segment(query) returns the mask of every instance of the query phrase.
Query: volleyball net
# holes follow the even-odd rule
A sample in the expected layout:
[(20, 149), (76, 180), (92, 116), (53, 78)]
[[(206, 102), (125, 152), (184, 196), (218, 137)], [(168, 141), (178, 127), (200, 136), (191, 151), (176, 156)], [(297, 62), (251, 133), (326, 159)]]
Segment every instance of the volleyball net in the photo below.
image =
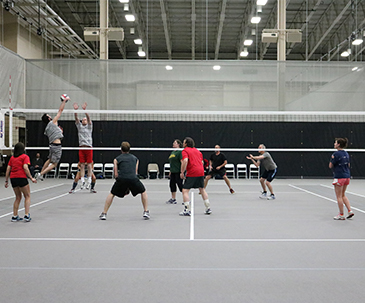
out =
[[(172, 143), (176, 138), (182, 141), (186, 137), (193, 137), (196, 146), (208, 161), (217, 144), (221, 146), (220, 151), (226, 155), (228, 163), (234, 165), (236, 178), (238, 164), (246, 164), (248, 169), (251, 162), (245, 157), (250, 154), (258, 154), (258, 146), (263, 143), (279, 166), (278, 177), (331, 177), (328, 167), (329, 158), (334, 151), (333, 144), (336, 137), (348, 137), (349, 145), (346, 150), (350, 153), (354, 177), (361, 177), (365, 167), (363, 142), (365, 142), (363, 127), (365, 116), (363, 112), (206, 112), (180, 111), (138, 111), (86, 110), (93, 122), (93, 146), (95, 163), (112, 163), (114, 158), (120, 153), (120, 145), (123, 140), (131, 143), (131, 152), (139, 158), (141, 175), (147, 176), (147, 167), (149, 163), (157, 163), (161, 169), (159, 175), (163, 176), (163, 169), (172, 150)], [(40, 120), (44, 112), (54, 116), (58, 110), (38, 109), (1, 110), (2, 154), (10, 155), (13, 147), (19, 141), (25, 143), (28, 155), (33, 158), (37, 152), (41, 153), (42, 158), (46, 159), (48, 154), (48, 139), (44, 134), (45, 124)], [(78, 137), (74, 113), (77, 112), (79, 120), (84, 117), (84, 111), (65, 109), (58, 122), (63, 129), (64, 137), (62, 144), (63, 155), (61, 161), (70, 164), (78, 161)]]

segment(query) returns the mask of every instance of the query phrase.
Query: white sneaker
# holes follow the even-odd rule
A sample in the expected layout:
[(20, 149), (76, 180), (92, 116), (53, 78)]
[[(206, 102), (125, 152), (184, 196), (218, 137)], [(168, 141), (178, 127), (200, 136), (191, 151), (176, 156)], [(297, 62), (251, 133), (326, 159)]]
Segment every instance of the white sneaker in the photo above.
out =
[(275, 195), (273, 194), (271, 194), (268, 198), (267, 196), (267, 200), (272, 200), (276, 199)]
[(347, 217), (345, 218), (349, 219), (353, 217), (354, 215), (355, 214), (351, 211), (349, 211)]
[(86, 189), (89, 190), (91, 187), (91, 183), (87, 183), (86, 185)]
[(259, 198), (264, 199), (266, 200), (267, 198), (267, 193), (266, 192), (262, 192), (260, 196), (259, 197)]
[(344, 215), (339, 214), (333, 218), (335, 219), (333, 220), (345, 220), (345, 219)]
[(83, 182), (80, 188), (82, 191), (85, 187), (85, 182)]

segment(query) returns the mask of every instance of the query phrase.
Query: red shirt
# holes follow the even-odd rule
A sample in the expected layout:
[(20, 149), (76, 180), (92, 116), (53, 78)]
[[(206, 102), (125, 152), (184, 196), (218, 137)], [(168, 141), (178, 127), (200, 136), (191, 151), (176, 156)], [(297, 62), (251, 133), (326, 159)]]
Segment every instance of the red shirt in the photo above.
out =
[(26, 174), (24, 170), (23, 165), (26, 164), (30, 165), (30, 160), (28, 155), (24, 154), (21, 155), (17, 157), (12, 156), (9, 161), (8, 165), (11, 167), (10, 178), (27, 178)]
[(188, 158), (188, 162), (186, 170), (187, 172), (186, 176), (189, 177), (199, 177), (204, 176), (203, 157), (202, 153), (198, 150), (195, 148), (186, 147), (182, 152), (182, 158), (183, 160), (187, 158)]

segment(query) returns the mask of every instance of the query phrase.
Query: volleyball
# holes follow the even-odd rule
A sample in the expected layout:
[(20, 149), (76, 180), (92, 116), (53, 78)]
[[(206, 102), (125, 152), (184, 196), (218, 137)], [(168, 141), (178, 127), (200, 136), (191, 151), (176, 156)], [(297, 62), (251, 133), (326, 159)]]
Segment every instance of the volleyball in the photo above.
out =
[(67, 94), (62, 94), (60, 98), (61, 100), (61, 102), (66, 101), (66, 102), (71, 99), (70, 98)]

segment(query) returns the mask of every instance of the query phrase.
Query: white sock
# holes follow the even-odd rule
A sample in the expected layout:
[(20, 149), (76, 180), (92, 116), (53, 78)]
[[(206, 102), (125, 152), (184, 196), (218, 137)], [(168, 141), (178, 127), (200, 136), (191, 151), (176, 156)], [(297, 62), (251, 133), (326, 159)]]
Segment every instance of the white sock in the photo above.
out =
[(209, 199), (205, 199), (207, 200), (204, 200), (204, 204), (206, 208), (206, 209), (210, 208), (210, 204)]
[(85, 181), (84, 177), (81, 177), (81, 183), (83, 184)]
[(91, 184), (91, 177), (88, 177), (88, 183)]
[(190, 211), (190, 201), (186, 202), (184, 202), (184, 205), (187, 210)]

